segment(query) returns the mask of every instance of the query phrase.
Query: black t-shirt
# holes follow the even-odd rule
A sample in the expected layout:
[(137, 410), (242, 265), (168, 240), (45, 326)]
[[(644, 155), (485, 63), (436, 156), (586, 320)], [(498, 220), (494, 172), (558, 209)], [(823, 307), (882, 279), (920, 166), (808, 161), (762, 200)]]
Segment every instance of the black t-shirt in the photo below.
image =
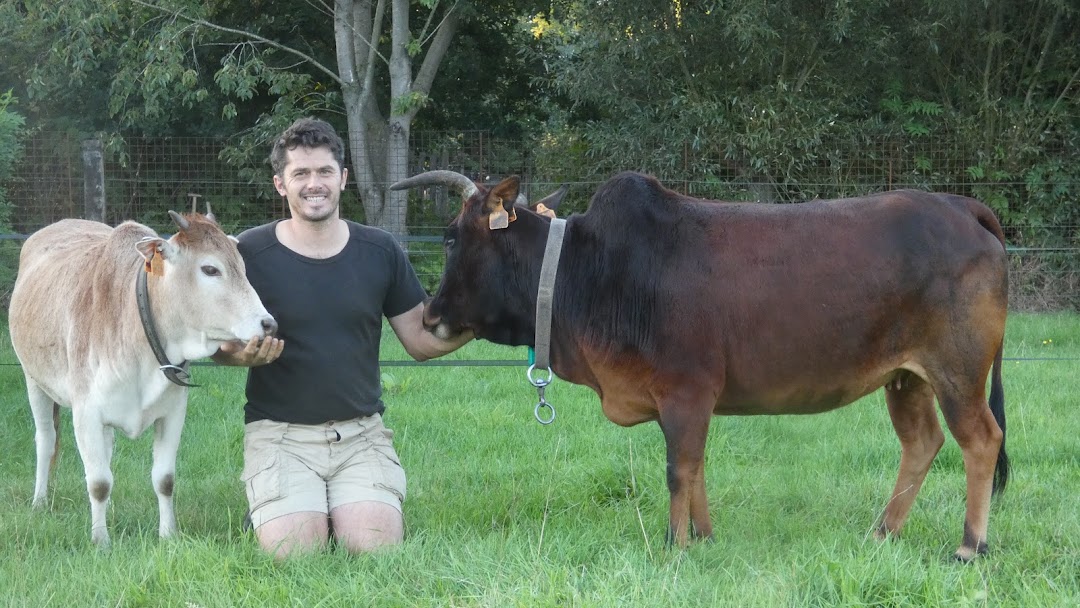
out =
[(350, 240), (339, 254), (326, 259), (307, 258), (283, 246), (275, 235), (276, 222), (245, 231), (239, 237), (239, 248), (246, 265), (247, 276), (265, 306), (279, 324), (278, 336), (286, 342), (282, 355), (271, 364), (250, 368), (246, 391), (245, 422), (265, 419), (310, 425), (383, 413), (378, 359), (383, 316), (392, 317), (412, 309), (427, 296), (399, 243), (387, 232), (349, 221)]

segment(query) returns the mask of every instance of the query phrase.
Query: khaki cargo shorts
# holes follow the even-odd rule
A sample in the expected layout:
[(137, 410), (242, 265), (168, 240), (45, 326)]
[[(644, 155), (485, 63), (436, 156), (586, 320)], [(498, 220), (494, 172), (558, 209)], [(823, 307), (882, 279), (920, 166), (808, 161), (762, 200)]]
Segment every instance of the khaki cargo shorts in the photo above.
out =
[(267, 521), (289, 514), (312, 511), (327, 514), (338, 506), (354, 502), (373, 501), (391, 505), (400, 511), (406, 494), (406, 476), (392, 444), (393, 431), (384, 426), (380, 414), (341, 422), (335, 421), (317, 425), (307, 425), (261, 420), (245, 424), (244, 465), (241, 478), (245, 486), (253, 526), (257, 528)]

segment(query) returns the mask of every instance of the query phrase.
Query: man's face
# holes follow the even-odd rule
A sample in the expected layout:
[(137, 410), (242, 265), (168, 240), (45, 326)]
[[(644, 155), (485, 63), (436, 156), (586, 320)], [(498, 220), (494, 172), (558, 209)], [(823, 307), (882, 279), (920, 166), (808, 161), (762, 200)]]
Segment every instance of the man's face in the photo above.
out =
[(281, 175), (274, 175), (274, 184), (279, 194), (287, 198), (292, 218), (310, 222), (319, 222), (337, 218), (340, 194), (345, 188), (348, 171), (341, 168), (327, 147), (307, 148), (302, 146), (287, 151), (286, 163)]

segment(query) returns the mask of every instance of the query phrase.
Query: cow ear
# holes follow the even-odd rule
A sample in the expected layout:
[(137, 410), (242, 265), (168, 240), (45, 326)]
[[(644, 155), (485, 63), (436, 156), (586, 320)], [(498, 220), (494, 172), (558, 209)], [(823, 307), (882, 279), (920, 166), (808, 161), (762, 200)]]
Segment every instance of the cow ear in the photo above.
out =
[(175, 244), (159, 237), (145, 237), (136, 243), (136, 248), (144, 260), (146, 272), (158, 276), (163, 275), (164, 271), (163, 263), (165, 259), (170, 259), (175, 256), (178, 250)]
[(136, 243), (136, 248), (145, 260), (149, 260), (157, 253), (168, 259), (175, 257), (178, 252), (178, 247), (168, 240), (158, 237), (145, 237)]
[(554, 219), (556, 216), (555, 211), (565, 197), (569, 189), (569, 184), (564, 184), (559, 189), (540, 200), (529, 205), (529, 208), (541, 215)]
[(504, 179), (492, 188), (485, 197), (484, 208), (488, 215), (489, 226), (491, 230), (506, 228), (510, 222), (517, 220), (514, 206), (519, 194), (520, 186), (520, 177), (513, 176)]

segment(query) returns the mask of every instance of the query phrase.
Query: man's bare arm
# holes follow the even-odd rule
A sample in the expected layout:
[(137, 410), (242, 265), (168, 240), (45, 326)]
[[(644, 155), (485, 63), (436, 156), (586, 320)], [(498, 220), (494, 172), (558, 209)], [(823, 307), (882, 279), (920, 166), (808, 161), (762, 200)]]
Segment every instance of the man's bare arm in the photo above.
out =
[(444, 355), (459, 348), (475, 337), (470, 329), (458, 335), (446, 340), (437, 337), (423, 326), (423, 317), (424, 303), (420, 304), (406, 312), (388, 319), (392, 328), (409, 355), (419, 362)]

